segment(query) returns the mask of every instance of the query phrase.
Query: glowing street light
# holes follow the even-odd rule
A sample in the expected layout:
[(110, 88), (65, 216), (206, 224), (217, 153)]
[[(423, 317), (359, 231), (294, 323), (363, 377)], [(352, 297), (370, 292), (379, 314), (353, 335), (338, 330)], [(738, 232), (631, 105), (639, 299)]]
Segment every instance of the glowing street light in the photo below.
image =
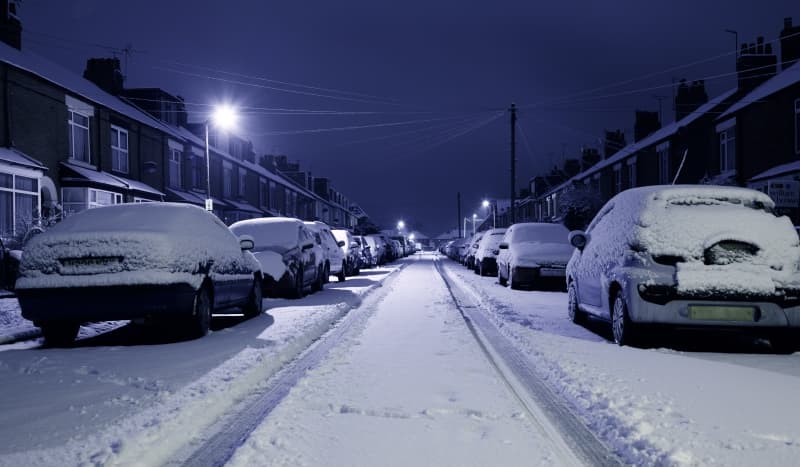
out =
[(412, 232), (409, 236), (409, 240), (413, 241), (415, 237), (415, 234), (413, 233)]
[(205, 201), (205, 209), (208, 211), (213, 211), (213, 202), (211, 193), (210, 172), (209, 125), (212, 124), (224, 130), (229, 130), (235, 126), (237, 118), (237, 113), (233, 107), (227, 105), (223, 105), (215, 108), (210, 117), (205, 120), (205, 143), (207, 194), (207, 198)]
[(403, 230), (405, 228), (405, 224), (403, 220), (399, 220), (397, 224), (397, 229), (399, 230)]
[(491, 207), (492, 216), (493, 220), (493, 228), (496, 228), (496, 214), (495, 205), (488, 200), (489, 199), (484, 199), (482, 202), (482, 207), (485, 208), (489, 208)]

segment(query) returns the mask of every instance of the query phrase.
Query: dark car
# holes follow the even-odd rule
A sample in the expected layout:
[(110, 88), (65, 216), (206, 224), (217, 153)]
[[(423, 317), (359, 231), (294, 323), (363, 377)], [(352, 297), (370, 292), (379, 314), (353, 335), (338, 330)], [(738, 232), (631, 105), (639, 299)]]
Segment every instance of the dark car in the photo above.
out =
[(322, 261), (316, 256), (321, 253), (321, 248), (315, 248), (315, 234), (301, 221), (295, 218), (276, 217), (252, 219), (237, 222), (229, 227), (236, 235), (250, 235), (255, 243), (254, 254), (260, 265), (263, 279), (263, 292), (269, 296), (286, 295), (291, 298), (301, 298), (307, 286), (313, 291), (322, 290), (327, 277)]
[(252, 238), (239, 239), (214, 215), (196, 206), (172, 203), (141, 203), (120, 205), (91, 209), (71, 215), (45, 232), (36, 236), (26, 245), (16, 285), (22, 316), (41, 328), (46, 341), (51, 344), (65, 344), (75, 339), (81, 323), (102, 321), (145, 319), (175, 323), (191, 337), (200, 337), (208, 332), (212, 314), (216, 309), (240, 306), (249, 317), (262, 312), (261, 273), (255, 258), (248, 250), (253, 248)]

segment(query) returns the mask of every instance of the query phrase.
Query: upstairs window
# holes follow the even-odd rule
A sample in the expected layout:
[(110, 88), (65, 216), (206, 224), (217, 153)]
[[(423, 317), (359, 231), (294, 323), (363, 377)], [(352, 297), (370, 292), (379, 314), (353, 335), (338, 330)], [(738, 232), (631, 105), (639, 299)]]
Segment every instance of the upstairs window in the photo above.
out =
[(112, 125), (111, 128), (111, 138), (112, 160), (112, 170), (127, 174), (129, 170), (128, 143), (128, 132), (122, 128)]
[(205, 187), (201, 186), (204, 181), (205, 160), (203, 158), (196, 156), (192, 156), (189, 161), (190, 167), (190, 188), (201, 189)]
[(231, 198), (233, 190), (232, 191), (233, 177), (233, 168), (232, 164), (227, 162), (223, 162), (223, 198)]
[(68, 114), (68, 130), (70, 158), (87, 163), (91, 163), (90, 148), (89, 144), (90, 140), (89, 125), (90, 117), (69, 109)]
[(614, 194), (620, 193), (623, 189), (623, 180), (622, 173), (621, 164), (617, 164), (613, 169), (614, 185)]
[(734, 171), (736, 167), (736, 153), (734, 127), (720, 132), (719, 135), (720, 161), (720, 172)]
[(658, 159), (658, 176), (659, 184), (671, 184), (670, 175), (670, 148), (669, 143), (665, 143), (658, 146), (656, 150)]
[(240, 166), (238, 169), (238, 196), (242, 198), (246, 197), (246, 170)]
[(637, 186), (637, 177), (636, 158), (629, 160), (627, 167), (628, 173), (628, 188), (632, 188)]
[(175, 188), (181, 188), (181, 164), (182, 152), (174, 148), (170, 148), (169, 169), (169, 186)]

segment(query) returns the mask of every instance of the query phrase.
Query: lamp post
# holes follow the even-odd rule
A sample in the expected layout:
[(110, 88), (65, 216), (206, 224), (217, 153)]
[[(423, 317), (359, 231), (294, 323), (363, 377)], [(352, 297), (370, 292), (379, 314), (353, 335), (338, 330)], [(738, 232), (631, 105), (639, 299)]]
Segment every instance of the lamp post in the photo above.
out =
[(227, 129), (234, 126), (236, 119), (236, 112), (232, 107), (226, 106), (220, 106), (215, 108), (210, 117), (205, 120), (205, 145), (206, 167), (206, 179), (207, 197), (205, 201), (205, 209), (208, 211), (213, 211), (213, 201), (211, 192), (210, 173), (210, 156), (209, 133), (209, 127), (212, 123), (223, 129)]
[(472, 218), (472, 231), (473, 237), (475, 234), (475, 223), (477, 218), (477, 214), (473, 213)]
[(482, 201), (482, 206), (485, 208), (491, 208), (492, 217), (493, 221), (493, 229), (496, 228), (496, 213), (495, 204), (490, 202), (490, 201), (486, 199)]

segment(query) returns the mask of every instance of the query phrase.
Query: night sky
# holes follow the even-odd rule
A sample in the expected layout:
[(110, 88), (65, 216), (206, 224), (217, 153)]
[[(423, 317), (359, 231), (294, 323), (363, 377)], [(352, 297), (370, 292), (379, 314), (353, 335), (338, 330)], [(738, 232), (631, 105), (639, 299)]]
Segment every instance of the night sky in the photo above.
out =
[(254, 142), (258, 153), (286, 154), (317, 176), (331, 177), (336, 187), (386, 228), (399, 219), (431, 236), (456, 227), (456, 192), (462, 192), (463, 215), (483, 214), (479, 206), (483, 197), (509, 198), (509, 115), (504, 110), (514, 101), (519, 107), (517, 187), (526, 187), (528, 179), (577, 154), (582, 146), (598, 147), (603, 128), (624, 130), (629, 143), (633, 137), (634, 109), (658, 111), (660, 99), (665, 124), (673, 120), (671, 83), (681, 78), (705, 79), (710, 98), (734, 86), (734, 36), (724, 30), (737, 30), (740, 42), (755, 42), (756, 36), (775, 41), (787, 15), (800, 24), (800, 2), (793, 0), (734, 2), (720, 0), (644, 2), (640, 0), (539, 2), (535, 1), (414, 0), (396, 1), (268, 1), (140, 0), (129, 2), (101, 0), (24, 0), (18, 12), (23, 24), (23, 50), (31, 50), (82, 74), (87, 57), (120, 56), (128, 87), (158, 87), (185, 98), (192, 122), (204, 118), (211, 103), (233, 102), (242, 110), (239, 133)]

